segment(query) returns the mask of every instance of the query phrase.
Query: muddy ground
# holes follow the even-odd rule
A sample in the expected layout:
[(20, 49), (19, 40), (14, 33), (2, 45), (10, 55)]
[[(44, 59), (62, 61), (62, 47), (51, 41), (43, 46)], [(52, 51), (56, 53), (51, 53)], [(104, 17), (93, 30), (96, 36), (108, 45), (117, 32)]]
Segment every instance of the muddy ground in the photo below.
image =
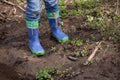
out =
[[(35, 80), (35, 74), (41, 69), (45, 67), (55, 66), (58, 69), (62, 71), (63, 69), (63, 71), (68, 68), (71, 67), (73, 68), (71, 73), (73, 72), (77, 73), (79, 72), (80, 74), (76, 76), (72, 77), (67, 77), (59, 78), (55, 79), (64, 80), (120, 80), (120, 43), (111, 41), (103, 41), (102, 37), (98, 31), (88, 28), (84, 28), (79, 25), (83, 22), (84, 22), (84, 19), (80, 17), (73, 16), (62, 20), (64, 22), (64, 26), (63, 28), (65, 32), (69, 35), (71, 41), (72, 40), (76, 38), (79, 38), (83, 40), (84, 44), (86, 44), (86, 41), (89, 41), (88, 53), (83, 57), (79, 57), (77, 61), (72, 61), (67, 58), (82, 47), (77, 47), (72, 45), (68, 42), (69, 43), (62, 44), (58, 43), (51, 37), (47, 19), (45, 15), (44, 16), (44, 11), (42, 12), (43, 16), (41, 18), (39, 29), (39, 34), (40, 40), (45, 50), (46, 54), (43, 56), (39, 57), (31, 54), (28, 47), (28, 40), (27, 29), (25, 26), (25, 20), (21, 11), (16, 13), (18, 15), (22, 15), (20, 16), (16, 16), (13, 14), (6, 14), (10, 11), (6, 11), (3, 9), (7, 8), (11, 8), (11, 7), (4, 5), (0, 5), (1, 10), (0, 13), (1, 13), (7, 17), (3, 18), (0, 18), (0, 80)], [(102, 41), (104, 42), (101, 45), (101, 49), (99, 49), (97, 53), (98, 53), (95, 57), (93, 63), (87, 66), (82, 65), (87, 59), (94, 49), (96, 45), (94, 44), (99, 41)], [(58, 49), (55, 52), (51, 51), (51, 47), (55, 47)], [(90, 35), (94, 33), (95, 39), (91, 39)], [(9, 15), (13, 15), (10, 18)], [(7, 18), (9, 16), (10, 20)]]

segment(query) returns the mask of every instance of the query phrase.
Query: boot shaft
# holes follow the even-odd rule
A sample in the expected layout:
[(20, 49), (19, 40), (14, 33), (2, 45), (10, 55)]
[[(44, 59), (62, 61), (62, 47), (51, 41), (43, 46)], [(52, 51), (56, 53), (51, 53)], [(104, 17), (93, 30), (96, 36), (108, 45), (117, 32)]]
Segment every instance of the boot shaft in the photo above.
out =
[(37, 39), (38, 39), (38, 35), (39, 37), (38, 33), (38, 29), (32, 29), (28, 28), (28, 35), (29, 39), (34, 39), (32, 40)]
[(28, 32), (29, 42), (29, 47), (32, 53), (32, 54), (39, 55), (44, 55), (44, 50), (41, 44), (40, 43), (38, 33), (38, 29), (34, 29), (28, 28)]
[(49, 17), (48, 22), (49, 20), (49, 25), (51, 30), (55, 30), (60, 29), (60, 18), (54, 19), (50, 19)]
[(47, 13), (48, 18), (49, 22), (49, 25), (52, 31), (58, 29), (60, 29), (60, 24), (59, 11), (51, 13)]

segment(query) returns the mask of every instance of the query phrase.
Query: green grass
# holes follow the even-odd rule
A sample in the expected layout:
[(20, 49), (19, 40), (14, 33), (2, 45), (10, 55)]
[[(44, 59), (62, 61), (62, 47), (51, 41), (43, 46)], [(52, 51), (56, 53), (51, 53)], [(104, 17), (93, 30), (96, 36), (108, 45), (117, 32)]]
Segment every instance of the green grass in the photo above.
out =
[[(120, 16), (116, 15), (114, 10), (116, 9), (114, 7), (114, 9), (108, 6), (109, 5), (105, 4), (103, 5), (101, 1), (102, 0), (73, 0), (73, 2), (74, 3), (70, 4), (67, 5), (63, 4), (62, 0), (60, 0), (60, 11), (61, 17), (62, 19), (69, 18), (71, 16), (76, 16), (85, 18), (84, 24), (85, 26), (89, 26), (93, 29), (97, 31), (101, 34), (102, 38), (107, 40), (111, 39), (112, 40), (119, 41), (120, 39), (120, 28), (118, 24), (120, 21)], [(70, 6), (73, 7), (69, 9), (68, 5)], [(72, 43), (73, 45), (76, 44), (74, 41)], [(106, 7), (107, 6), (109, 7)]]
[(73, 54), (77, 57), (81, 57), (80, 56), (84, 57), (87, 53), (88, 51), (86, 47), (83, 48), (83, 49), (76, 52)]
[(76, 38), (72, 40), (71, 39), (70, 44), (72, 44), (74, 46), (78, 46), (78, 47), (83, 45), (83, 40), (79, 39), (80, 38)]
[(68, 67), (68, 68), (62, 71), (55, 69), (57, 68), (51, 67), (47, 67), (49, 68), (43, 68), (38, 72), (36, 74), (36, 80), (54, 80), (54, 76), (58, 76), (60, 78), (62, 76), (64, 76), (68, 74), (72, 71), (72, 67)]
[(57, 48), (55, 47), (51, 47), (51, 51), (53, 52), (56, 52), (57, 50)]
[(36, 79), (39, 80), (53, 80), (52, 75), (53, 74), (57, 73), (56, 72), (56, 69), (54, 67), (50, 67), (48, 68), (44, 68), (40, 70), (40, 71), (36, 73)]

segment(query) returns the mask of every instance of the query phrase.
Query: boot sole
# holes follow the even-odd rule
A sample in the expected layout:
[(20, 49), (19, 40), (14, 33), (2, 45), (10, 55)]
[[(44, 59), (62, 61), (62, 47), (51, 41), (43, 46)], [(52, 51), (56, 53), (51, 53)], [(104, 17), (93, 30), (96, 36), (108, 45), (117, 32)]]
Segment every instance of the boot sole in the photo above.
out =
[(63, 38), (62, 40), (58, 40), (58, 42), (63, 43), (70, 41), (69, 40), (69, 38), (67, 37)]
[(69, 41), (69, 37), (66, 37), (61, 40), (58, 40), (51, 32), (51, 37), (52, 37), (57, 41), (60, 43), (64, 43)]
[(37, 56), (42, 56), (46, 53), (44, 51), (42, 52), (38, 52), (33, 50), (29, 47), (30, 50), (32, 54), (39, 55)]

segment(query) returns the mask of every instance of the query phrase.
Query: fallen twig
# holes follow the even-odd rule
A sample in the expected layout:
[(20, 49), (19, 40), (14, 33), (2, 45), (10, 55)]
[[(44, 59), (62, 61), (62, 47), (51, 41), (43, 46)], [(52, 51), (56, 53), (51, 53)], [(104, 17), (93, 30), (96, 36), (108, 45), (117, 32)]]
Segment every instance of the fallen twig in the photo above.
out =
[(119, 10), (119, 0), (117, 0), (116, 7), (116, 12), (115, 12), (118, 16)]
[(13, 14), (16, 14), (17, 11), (15, 7), (13, 9)]
[(98, 45), (97, 45), (92, 53), (84, 64), (84, 65), (88, 65), (95, 55), (100, 46), (102, 42), (99, 42)]
[(0, 24), (1, 22), (5, 22), (8, 21), (4, 18), (0, 16)]
[(5, 17), (1, 12), (0, 15), (1, 17), (5, 18)]
[(0, 15), (2, 18), (3, 19), (11, 20), (12, 19), (5, 17), (1, 12)]
[(11, 2), (6, 0), (3, 0), (1, 1), (10, 5), (15, 6), (15, 4)]
[(24, 12), (26, 11), (20, 6), (11, 2), (6, 0), (3, 0), (1, 1), (12, 6), (15, 6)]
[(21, 6), (17, 5), (16, 6), (24, 12), (25, 12), (25, 8), (24, 10)]

